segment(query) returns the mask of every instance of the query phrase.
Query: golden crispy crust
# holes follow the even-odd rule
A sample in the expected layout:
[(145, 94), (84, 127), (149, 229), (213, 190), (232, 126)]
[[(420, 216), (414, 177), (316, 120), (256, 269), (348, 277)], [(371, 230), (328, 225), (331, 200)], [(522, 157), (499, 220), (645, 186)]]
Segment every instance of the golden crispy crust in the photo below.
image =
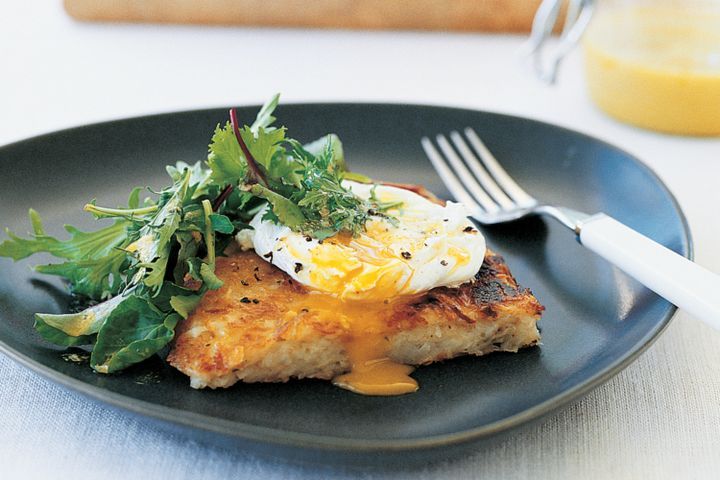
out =
[[(237, 381), (284, 381), (292, 377), (331, 378), (350, 369), (345, 346), (354, 334), (336, 301), (328, 295), (310, 291), (279, 269), (249, 251), (235, 253), (217, 260), (216, 273), (225, 283), (221, 289), (207, 293), (193, 314), (179, 326), (173, 348), (168, 358), (169, 363), (190, 376), (193, 387), (228, 386)], [(483, 266), (473, 281), (456, 288), (435, 288), (423, 294), (394, 299), (386, 304), (367, 305), (367, 314), (385, 335), (391, 357), (402, 363), (421, 364), (468, 353), (478, 355), (498, 350), (515, 351), (521, 347), (536, 344), (539, 340), (536, 323), (543, 309), (530, 291), (519, 287), (502, 258), (488, 250)]]
[(456, 288), (441, 287), (433, 289), (397, 309), (388, 324), (397, 329), (407, 329), (427, 322), (426, 315), (428, 311), (433, 310), (445, 317), (448, 321), (472, 323), (492, 321), (502, 311), (534, 316), (540, 315), (544, 308), (532, 294), (531, 290), (521, 288), (511, 274), (503, 258), (488, 249), (481, 270), (476, 274), (474, 282), (464, 284)]

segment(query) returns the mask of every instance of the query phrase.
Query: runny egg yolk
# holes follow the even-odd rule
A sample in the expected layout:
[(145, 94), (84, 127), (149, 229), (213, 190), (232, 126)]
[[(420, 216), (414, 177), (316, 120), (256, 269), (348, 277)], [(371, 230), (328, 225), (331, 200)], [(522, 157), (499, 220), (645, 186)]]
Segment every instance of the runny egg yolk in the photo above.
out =
[[(350, 372), (335, 379), (336, 384), (359, 393), (378, 395), (406, 393), (417, 390), (417, 384), (409, 375), (414, 368), (394, 362), (388, 356), (389, 346), (385, 329), (375, 312), (385, 308), (395, 299), (421, 293), (440, 286), (457, 286), (471, 280), (481, 267), (485, 252), (485, 239), (467, 218), (465, 207), (451, 202), (441, 206), (411, 191), (395, 187), (378, 185), (374, 193), (380, 202), (402, 202), (400, 206), (385, 212), (386, 216), (372, 216), (360, 234), (354, 237), (344, 233), (319, 241), (263, 219), (264, 211), (259, 212), (251, 222), (252, 233), (243, 232), (238, 239), (244, 248), (253, 247), (257, 254), (312, 290), (325, 295), (307, 295), (325, 303), (317, 308), (326, 309), (328, 298), (332, 298), (333, 309), (348, 322), (351, 337), (346, 346), (353, 367)], [(359, 197), (369, 199), (373, 186), (350, 182), (346, 184)]]
[(349, 334), (345, 347), (351, 368), (349, 372), (338, 376), (332, 380), (335, 385), (363, 395), (399, 395), (413, 392), (418, 389), (418, 384), (410, 375), (415, 368), (393, 361), (389, 354), (391, 337), (384, 319), (387, 318), (387, 310), (392, 308), (394, 302), (401, 301), (405, 296), (383, 302), (356, 300), (342, 300), (335, 296), (319, 292), (313, 292), (298, 298), (298, 303), (289, 310), (288, 315), (292, 319), (301, 309), (307, 309), (319, 318), (326, 318), (331, 323), (339, 323), (345, 326)]

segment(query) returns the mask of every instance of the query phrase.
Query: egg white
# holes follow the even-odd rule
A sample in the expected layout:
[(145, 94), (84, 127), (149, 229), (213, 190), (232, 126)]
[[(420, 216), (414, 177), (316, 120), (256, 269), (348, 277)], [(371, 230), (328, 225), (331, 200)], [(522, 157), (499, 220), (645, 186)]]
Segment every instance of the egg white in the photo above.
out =
[[(242, 248), (253, 247), (258, 255), (275, 265), (299, 282), (313, 289), (336, 295), (344, 299), (386, 299), (401, 295), (420, 293), (441, 286), (453, 287), (472, 280), (482, 265), (486, 248), (484, 237), (467, 218), (467, 211), (463, 205), (449, 201), (445, 206), (438, 205), (411, 191), (395, 187), (378, 185), (375, 191), (376, 197), (383, 202), (403, 201), (403, 205), (386, 213), (398, 220), (397, 225), (382, 217), (373, 217), (367, 222), (365, 231), (356, 237), (340, 235), (322, 241), (294, 232), (288, 227), (261, 219), (266, 210), (259, 211), (250, 223), (254, 230), (238, 232), (237, 239)], [(360, 198), (370, 198), (372, 185), (350, 182), (344, 182)]]

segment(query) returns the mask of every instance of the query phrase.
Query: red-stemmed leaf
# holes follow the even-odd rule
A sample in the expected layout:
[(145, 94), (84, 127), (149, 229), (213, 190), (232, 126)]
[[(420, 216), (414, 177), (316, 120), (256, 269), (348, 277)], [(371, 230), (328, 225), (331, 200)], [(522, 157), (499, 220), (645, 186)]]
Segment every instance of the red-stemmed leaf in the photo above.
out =
[(222, 204), (227, 199), (234, 189), (233, 185), (227, 185), (213, 203), (212, 207), (213, 211), (218, 211)]
[(257, 162), (252, 155), (242, 137), (240, 133), (236, 109), (232, 108), (230, 111), (230, 116), (232, 128), (234, 133), (246, 159), (248, 167), (248, 183), (250, 184), (259, 183), (267, 188), (268, 184), (267, 181)]

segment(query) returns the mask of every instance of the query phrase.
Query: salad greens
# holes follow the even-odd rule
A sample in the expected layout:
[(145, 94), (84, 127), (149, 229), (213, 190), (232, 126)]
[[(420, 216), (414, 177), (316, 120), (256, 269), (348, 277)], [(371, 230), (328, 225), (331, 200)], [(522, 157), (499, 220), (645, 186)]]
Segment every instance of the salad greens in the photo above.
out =
[(230, 110), (230, 121), (216, 128), (209, 144), (207, 161), (190, 165), (182, 162), (166, 168), (172, 184), (140, 203), (141, 188), (132, 189), (126, 208), (108, 208), (89, 203), (84, 208), (98, 219), (109, 219), (113, 222), (93, 232), (83, 232), (71, 226), (65, 227), (71, 238), (63, 241), (47, 234), (38, 213), (31, 209), (28, 213), (33, 232), (27, 239), (6, 230), (9, 239), (0, 244), (0, 256), (20, 260), (37, 253), (46, 253), (63, 260), (59, 263), (36, 266), (35, 271), (62, 277), (68, 281), (72, 293), (83, 299), (88, 306), (80, 312), (63, 314), (36, 314), (34, 327), (45, 340), (61, 346), (91, 346), (91, 367), (101, 373), (112, 373), (144, 360), (164, 349), (173, 338), (175, 326), (190, 314), (207, 291), (220, 288), (223, 282), (215, 275), (215, 262), (238, 230), (249, 228), (247, 221), (264, 208), (264, 218), (284, 224), (293, 230), (320, 239), (344, 232), (353, 235), (360, 234), (370, 216), (379, 215), (395, 205), (382, 204), (373, 194), (369, 200), (360, 199), (342, 184), (344, 179), (369, 182), (364, 176), (347, 172), (341, 142), (334, 133), (306, 145), (288, 137), (286, 128), (273, 126), (279, 95), (275, 95), (258, 113), (252, 125), (240, 126), (235, 109)]

